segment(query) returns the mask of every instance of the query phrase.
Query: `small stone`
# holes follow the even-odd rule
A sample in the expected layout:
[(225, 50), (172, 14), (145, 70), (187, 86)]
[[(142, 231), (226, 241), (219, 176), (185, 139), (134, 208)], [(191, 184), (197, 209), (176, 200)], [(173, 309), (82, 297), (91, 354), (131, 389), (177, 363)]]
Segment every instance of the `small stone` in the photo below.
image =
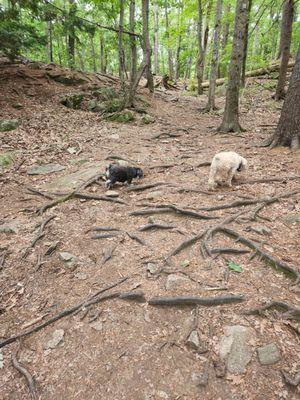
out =
[(52, 349), (53, 349), (58, 346), (59, 343), (63, 340), (64, 334), (64, 330), (62, 329), (58, 329), (53, 332), (52, 337), (45, 345), (44, 348), (45, 350)]
[(260, 225), (259, 226), (251, 227), (251, 230), (261, 235), (270, 235), (272, 231), (268, 227)]
[(159, 391), (157, 391), (157, 395), (159, 399), (169, 400), (167, 399), (169, 399), (169, 395), (165, 392), (161, 390)]
[(111, 197), (114, 198), (119, 197), (119, 193), (115, 191), (111, 190), (109, 190), (105, 192), (105, 194), (107, 197)]
[(68, 153), (72, 154), (76, 154), (77, 150), (75, 147), (68, 147), (67, 150)]
[(85, 273), (77, 272), (75, 275), (76, 278), (80, 280), (85, 280), (87, 279), (87, 275)]
[(262, 365), (269, 365), (274, 364), (280, 361), (281, 357), (280, 353), (277, 347), (274, 343), (271, 343), (264, 346), (258, 348), (257, 350), (259, 361)]
[(147, 114), (142, 114), (140, 118), (142, 123), (144, 124), (148, 124), (153, 123), (155, 122), (155, 118)]
[(18, 233), (19, 224), (16, 222), (7, 222), (9, 223), (5, 223), (1, 225), (0, 226), (0, 233), (14, 233), (14, 234)]
[(117, 159), (117, 164), (123, 167), (125, 167), (129, 166), (129, 162), (128, 161), (119, 159), (118, 161)]
[(159, 266), (153, 263), (148, 263), (147, 266), (147, 271), (151, 273), (149, 274), (156, 274), (159, 270), (160, 269)]
[(151, 199), (160, 198), (163, 196), (163, 192), (161, 191), (155, 191), (148, 193), (146, 196), (147, 199)]
[(21, 123), (17, 120), (1, 120), (0, 123), (0, 132), (4, 132), (13, 130), (17, 128), (20, 124)]
[(90, 327), (93, 329), (97, 331), (102, 331), (103, 327), (103, 323), (100, 321), (96, 321), (92, 323), (91, 322)]
[(193, 330), (190, 334), (186, 342), (187, 345), (196, 350), (198, 349), (200, 344), (200, 340), (198, 332), (195, 330)]
[(113, 140), (117, 140), (121, 138), (120, 137), (119, 134), (113, 134), (108, 137)]
[(55, 163), (49, 163), (51, 164), (38, 165), (40, 166), (33, 167), (27, 170), (27, 174), (30, 175), (34, 175), (49, 174), (51, 173), (60, 171), (65, 169), (65, 167), (59, 164)]
[(225, 334), (221, 340), (219, 347), (220, 358), (227, 362), (227, 369), (230, 373), (239, 374), (243, 374), (247, 365), (250, 361), (252, 356), (252, 351), (246, 341), (250, 339), (252, 330), (249, 328), (242, 326), (236, 325), (234, 326), (229, 326), (225, 327)]
[(183, 277), (179, 276), (175, 274), (170, 274), (167, 279), (166, 282), (165, 287), (167, 290), (178, 289), (185, 286), (185, 284), (189, 282), (189, 280)]
[(190, 265), (190, 261), (189, 260), (185, 260), (180, 263), (181, 267), (185, 268)]
[(23, 107), (24, 106), (20, 103), (14, 103), (16, 104), (12, 104), (12, 107), (16, 109), (22, 109)]
[(59, 255), (60, 260), (62, 261), (67, 268), (72, 268), (76, 260), (76, 257), (72, 254), (68, 252), (60, 252)]

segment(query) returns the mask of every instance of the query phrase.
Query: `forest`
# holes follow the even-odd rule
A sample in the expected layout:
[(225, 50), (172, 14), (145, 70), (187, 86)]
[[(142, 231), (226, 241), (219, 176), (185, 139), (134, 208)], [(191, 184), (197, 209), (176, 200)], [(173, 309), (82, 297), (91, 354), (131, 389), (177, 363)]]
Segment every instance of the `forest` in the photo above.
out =
[(1, 399), (158, 400), (298, 400), (300, 395), (300, 262), (300, 0), (0, 0), (0, 394)]

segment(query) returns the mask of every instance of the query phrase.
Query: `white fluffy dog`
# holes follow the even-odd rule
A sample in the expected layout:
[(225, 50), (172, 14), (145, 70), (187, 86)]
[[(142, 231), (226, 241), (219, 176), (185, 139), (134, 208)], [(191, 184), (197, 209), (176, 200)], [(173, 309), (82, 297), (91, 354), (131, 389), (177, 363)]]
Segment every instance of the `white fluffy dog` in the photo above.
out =
[(216, 154), (213, 159), (211, 164), (209, 177), (208, 184), (209, 189), (212, 190), (216, 189), (217, 185), (227, 186), (232, 187), (232, 180), (235, 176), (237, 172), (246, 171), (247, 167), (247, 160), (235, 152), (230, 151), (228, 152), (221, 152)]

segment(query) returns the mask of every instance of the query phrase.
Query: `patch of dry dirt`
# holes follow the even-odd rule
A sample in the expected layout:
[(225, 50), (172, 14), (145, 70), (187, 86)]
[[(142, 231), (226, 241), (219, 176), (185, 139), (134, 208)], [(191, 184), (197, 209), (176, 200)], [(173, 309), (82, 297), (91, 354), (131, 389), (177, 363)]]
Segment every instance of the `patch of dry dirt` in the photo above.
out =
[[(261, 245), (266, 252), (299, 268), (299, 224), (287, 224), (281, 217), (300, 214), (299, 194), (281, 200), (264, 208), (260, 213), (263, 218), (256, 221), (247, 220), (258, 204), (209, 212), (199, 211), (201, 207), (230, 203), (234, 201), (272, 196), (299, 189), (299, 180), (236, 185), (206, 194), (209, 166), (197, 167), (199, 163), (210, 160), (217, 151), (236, 150), (250, 161), (248, 179), (295, 176), (300, 173), (300, 156), (283, 148), (271, 150), (257, 146), (272, 133), (280, 112), (279, 105), (270, 99), (270, 92), (250, 83), (242, 97), (241, 123), (248, 130), (240, 135), (214, 135), (214, 129), (221, 123), (221, 113), (202, 115), (198, 109), (205, 106), (205, 96), (196, 98), (172, 92), (157, 92), (152, 99), (143, 89), (140, 94), (150, 102), (148, 112), (157, 119), (152, 125), (131, 124), (125, 125), (104, 121), (98, 114), (67, 109), (58, 102), (59, 95), (78, 90), (37, 76), (33, 79), (16, 74), (18, 66), (0, 69), (0, 100), (1, 118), (20, 118), (21, 126), (13, 131), (1, 133), (1, 152), (13, 152), (15, 159), (14, 164), (0, 174), (0, 191), (1, 222), (17, 221), (19, 229), (17, 234), (0, 233), (2, 264), (0, 268), (1, 295), (0, 335), (2, 339), (24, 330), (24, 325), (37, 318), (47, 318), (83, 300), (99, 289), (124, 277), (129, 279), (111, 291), (143, 290), (147, 300), (154, 296), (186, 295), (211, 296), (242, 294), (246, 300), (242, 303), (199, 308), (197, 331), (207, 346), (207, 352), (200, 353), (186, 346), (185, 339), (194, 322), (193, 307), (160, 308), (137, 302), (111, 299), (64, 318), (22, 340), (17, 358), (35, 378), (40, 399), (172, 399), (266, 399), (296, 399), (300, 392), (284, 383), (280, 370), (293, 374), (300, 370), (299, 349), (299, 323), (286, 321), (278, 311), (268, 311), (265, 316), (244, 316), (241, 312), (273, 300), (281, 300), (299, 307), (299, 288), (292, 285), (293, 280), (248, 254), (217, 256), (202, 258), (199, 241), (165, 262), (165, 257), (183, 241), (241, 210), (248, 211), (228, 226)], [(26, 187), (37, 187), (81, 168), (84, 162), (102, 161), (111, 156), (119, 156), (143, 168), (146, 174), (141, 184), (165, 182), (165, 185), (140, 191), (128, 191), (126, 187), (116, 186), (119, 196), (127, 204), (72, 199), (49, 210), (42, 217), (30, 212), (50, 200), (27, 193)], [(218, 359), (218, 347), (226, 326), (241, 325), (253, 328), (254, 334), (250, 344), (253, 354), (245, 373), (218, 378), (212, 361)], [(0, 370), (0, 392), (3, 399), (30, 399), (24, 377), (11, 365), (11, 356), (19, 344), (15, 343), (3, 348), (4, 368)], [(162, 204), (172, 204), (220, 218), (213, 220), (201, 220), (172, 213), (149, 216), (130, 216), (129, 212)], [(256, 353), (257, 347), (275, 342), (281, 354), (281, 361), (271, 366), (260, 366)], [(58, 162), (67, 168), (63, 171), (48, 175), (27, 176), (28, 167), (41, 163)], [(88, 230), (97, 226), (112, 226), (120, 229), (118, 237), (94, 240)], [(246, 248), (221, 234), (217, 234), (209, 243), (209, 248), (229, 247)], [(148, 223), (151, 218), (156, 221), (176, 225), (176, 229), (139, 232), (138, 228)], [(45, 227), (45, 233), (24, 258), (24, 252), (38, 233), (37, 226), (51, 216), (56, 216)], [(45, 350), (45, 345), (56, 329), (64, 329), (64, 340), (52, 350)], [(76, 263), (73, 269), (66, 268), (58, 257), (63, 250), (76, 255)], [(177, 288), (166, 290), (165, 285), (170, 273), (186, 278)], [(196, 376), (201, 376), (207, 359), (211, 361), (207, 386), (198, 386)], [(86, 189), (85, 193), (102, 195), (107, 191), (101, 182)], [(225, 257), (243, 266), (242, 274), (229, 271)], [(271, 230), (271, 236), (260, 235), (250, 229), (262, 225)], [(102, 265), (103, 254), (116, 245), (111, 259)], [(82, 151), (79, 155), (69, 154), (66, 149), (79, 144)], [(139, 236), (149, 246), (143, 246), (129, 237), (126, 232)], [(44, 255), (49, 246), (59, 241), (56, 251), (49, 256)], [(146, 269), (153, 263), (159, 272), (153, 275)], [(88, 322), (97, 315), (98, 331)], [(11, 106), (20, 102), (24, 108), (17, 110)], [(44, 262), (37, 270), (37, 261), (41, 255)], [(22, 67), (27, 75), (31, 73), (26, 67)], [(219, 98), (221, 107), (225, 98)]]

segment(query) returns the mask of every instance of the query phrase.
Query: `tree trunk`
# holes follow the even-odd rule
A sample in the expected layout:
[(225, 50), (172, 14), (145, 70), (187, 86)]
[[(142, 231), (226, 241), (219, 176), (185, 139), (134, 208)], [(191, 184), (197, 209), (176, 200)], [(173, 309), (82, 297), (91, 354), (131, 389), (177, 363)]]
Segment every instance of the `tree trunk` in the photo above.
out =
[(239, 123), (239, 95), (240, 81), (242, 62), (245, 45), (245, 30), (248, 17), (249, 4), (249, 0), (237, 0), (234, 31), (233, 42), (230, 65), (229, 68), (228, 84), (227, 88), (225, 109), (222, 122), (217, 131), (230, 132), (239, 132), (243, 130)]
[(220, 33), (221, 29), (222, 7), (222, 0), (217, 0), (216, 7), (215, 22), (214, 35), (213, 46), (211, 66), (210, 79), (208, 101), (205, 111), (210, 111), (216, 109), (215, 102), (215, 94), (216, 82), (218, 70), (219, 51)]
[(209, 0), (207, 6), (207, 8), (205, 20), (206, 26), (204, 31), (203, 42), (203, 63), (202, 80), (204, 79), (204, 75), (206, 75), (206, 58), (208, 42), (209, 35), (209, 31), (210, 27), (209, 28), (210, 20), (210, 16), (212, 8), (213, 2), (212, 0)]
[[(151, 66), (151, 49), (149, 39), (149, 30), (148, 26), (149, 20), (149, 0), (142, 0), (142, 10), (143, 32), (143, 59), (139, 69), (136, 75), (135, 81), (131, 83), (129, 91), (127, 97), (124, 102), (124, 107), (133, 107), (134, 103), (135, 94), (139, 83), (142, 76), (147, 69), (148, 66)], [(151, 73), (152, 81), (153, 84), (153, 78)]]
[(245, 77), (246, 69), (247, 56), (248, 46), (248, 39), (249, 23), (251, 10), (252, 4), (252, 0), (249, 0), (248, 18), (247, 19), (245, 30), (245, 38), (244, 47), (243, 62), (242, 66), (241, 83), (241, 87), (245, 87), (246, 75)]
[(106, 68), (105, 51), (105, 46), (104, 39), (102, 36), (100, 39), (100, 72), (105, 74), (106, 72)]
[(177, 20), (177, 28), (179, 33), (178, 34), (176, 43), (175, 68), (175, 81), (177, 81), (179, 79), (180, 75), (180, 61), (181, 43), (182, 39), (181, 30), (181, 25), (182, 13), (183, 5), (181, 2), (178, 9)]
[(173, 80), (174, 76), (173, 56), (173, 53), (170, 44), (169, 24), (167, 5), (167, 1), (165, 1), (165, 14), (166, 32), (167, 43), (168, 55), (168, 62), (169, 76), (170, 80)]
[(69, 0), (70, 9), (69, 10), (69, 25), (68, 46), (68, 64), (69, 68), (74, 69), (75, 57), (75, 36), (74, 19), (76, 11), (75, 5), (74, 4), (75, 0)]
[(153, 93), (154, 91), (154, 84), (153, 77), (151, 69), (151, 60), (152, 50), (149, 37), (149, 0), (143, 1), (143, 3), (145, 2), (144, 6), (142, 10), (142, 12), (146, 15), (143, 15), (143, 40), (144, 44), (143, 46), (143, 50), (146, 54), (145, 58), (146, 58), (147, 62), (146, 69), (147, 85), (146, 85), (150, 92)]
[[(222, 52), (224, 55), (226, 48), (227, 44), (229, 35), (229, 29), (230, 25), (228, 19), (223, 26), (222, 41)], [(230, 4), (227, 4), (225, 10), (225, 15), (228, 15), (230, 12)]]
[(285, 87), (287, 71), (288, 62), (290, 53), (290, 48), (292, 32), (292, 28), (294, 9), (294, 0), (285, 0), (283, 7), (282, 23), (281, 32), (281, 42), (280, 40), (282, 52), (281, 57), (281, 65), (275, 96), (275, 100), (277, 101), (284, 98), (285, 94)]
[(280, 146), (289, 146), (293, 150), (300, 149), (300, 44), (298, 50), (298, 51), (294, 68), (291, 76), (289, 85), (282, 109), (281, 114), (277, 128), (275, 133), (271, 141), (271, 147)]
[(196, 67), (197, 75), (198, 89), (198, 93), (199, 95), (203, 94), (202, 83), (203, 78), (204, 58), (204, 54), (202, 44), (202, 21), (203, 17), (202, 12), (202, 4), (201, 0), (198, 0), (198, 17), (197, 30), (198, 50), (198, 55)]
[[(134, 36), (130, 36), (129, 41), (130, 39), (130, 53), (131, 51), (130, 60), (130, 76), (131, 82), (134, 82), (136, 76), (137, 70), (137, 56), (136, 39)], [(130, 10), (129, 19), (129, 27), (131, 32), (134, 32), (135, 28), (135, 0), (130, 0), (130, 7), (129, 12)]]
[(78, 48), (77, 50), (77, 54), (79, 59), (80, 69), (80, 70), (84, 72), (85, 70), (84, 61), (84, 57), (82, 53)]
[(97, 72), (96, 55), (94, 43), (94, 36), (92, 35), (90, 35), (91, 52), (91, 53), (93, 65), (93, 72), (95, 73)]
[(155, 2), (154, 5), (154, 71), (155, 75), (158, 75), (159, 73), (159, 66), (158, 47), (158, 41), (159, 25), (158, 6), (157, 2)]
[(120, 8), (119, 23), (118, 42), (119, 62), (119, 75), (121, 83), (121, 85), (124, 91), (125, 81), (125, 55), (123, 45), (123, 33), (124, 13), (124, 0), (120, 0)]
[(50, 20), (49, 19), (46, 23), (46, 31), (47, 43), (46, 47), (47, 57), (49, 61), (49, 62), (53, 62), (53, 51), (52, 34), (52, 21)]

